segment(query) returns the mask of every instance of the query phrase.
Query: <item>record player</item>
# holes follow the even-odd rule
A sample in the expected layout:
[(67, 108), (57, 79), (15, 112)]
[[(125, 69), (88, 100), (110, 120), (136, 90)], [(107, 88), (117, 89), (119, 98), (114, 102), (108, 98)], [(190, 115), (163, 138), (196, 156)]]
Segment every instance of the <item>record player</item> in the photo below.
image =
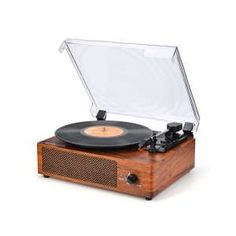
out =
[[(55, 136), (38, 143), (38, 172), (45, 177), (53, 177), (59, 179), (142, 197), (150, 200), (157, 194), (189, 171), (194, 167), (195, 153), (195, 140), (194, 135), (199, 125), (199, 115), (177, 47), (95, 41), (68, 39), (62, 43), (60, 50), (67, 52), (92, 102), (91, 113), (94, 118), (90, 121), (83, 121), (63, 126), (55, 131)], [(108, 114), (118, 114), (122, 116), (129, 116), (134, 118), (148, 118), (156, 122), (161, 121), (166, 125), (166, 129), (161, 131), (152, 130), (146, 126), (134, 123), (107, 119)]]

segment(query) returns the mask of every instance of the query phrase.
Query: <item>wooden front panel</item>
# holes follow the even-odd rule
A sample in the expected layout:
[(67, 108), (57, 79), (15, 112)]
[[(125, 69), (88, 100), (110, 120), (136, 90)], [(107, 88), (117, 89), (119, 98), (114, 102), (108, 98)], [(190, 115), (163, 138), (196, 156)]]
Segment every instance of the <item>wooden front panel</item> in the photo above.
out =
[[(59, 147), (48, 144), (38, 144), (38, 171), (39, 173), (57, 178), (87, 185), (115, 191), (122, 192), (145, 197), (150, 195), (150, 178), (151, 170), (150, 165), (145, 165), (140, 162), (136, 162), (132, 161), (132, 158), (119, 158), (104, 153), (102, 155), (76, 150), (72, 150), (67, 148)], [(138, 176), (138, 180), (137, 184), (127, 184), (127, 176), (130, 174), (135, 174)]]

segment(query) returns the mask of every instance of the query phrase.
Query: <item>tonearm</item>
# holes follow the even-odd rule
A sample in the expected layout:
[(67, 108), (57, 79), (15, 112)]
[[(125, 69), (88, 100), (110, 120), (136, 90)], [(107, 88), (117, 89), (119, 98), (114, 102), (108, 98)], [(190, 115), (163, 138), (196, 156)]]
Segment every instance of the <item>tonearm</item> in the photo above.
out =
[[(154, 133), (154, 135), (149, 138), (150, 139), (145, 140), (139, 144), (139, 148), (144, 148), (151, 153), (158, 152), (162, 153), (176, 146), (180, 143), (185, 140), (190, 136), (192, 136), (193, 124), (188, 122), (185, 123), (183, 129), (181, 123), (173, 122), (167, 124), (167, 130), (163, 132), (159, 133)], [(182, 131), (182, 132), (179, 131), (183, 130)]]

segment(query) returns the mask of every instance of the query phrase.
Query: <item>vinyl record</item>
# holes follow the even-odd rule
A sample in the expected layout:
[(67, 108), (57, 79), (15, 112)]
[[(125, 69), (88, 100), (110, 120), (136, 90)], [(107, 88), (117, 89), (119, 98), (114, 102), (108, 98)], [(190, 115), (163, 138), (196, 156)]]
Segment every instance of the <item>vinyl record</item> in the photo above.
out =
[(152, 135), (152, 131), (148, 128), (144, 126), (138, 124), (118, 121), (85, 121), (87, 122), (82, 122), (70, 124), (62, 127), (58, 129), (55, 133), (56, 137), (63, 141), (73, 145), (86, 148), (120, 148), (129, 146), (136, 145), (145, 139), (150, 137)]

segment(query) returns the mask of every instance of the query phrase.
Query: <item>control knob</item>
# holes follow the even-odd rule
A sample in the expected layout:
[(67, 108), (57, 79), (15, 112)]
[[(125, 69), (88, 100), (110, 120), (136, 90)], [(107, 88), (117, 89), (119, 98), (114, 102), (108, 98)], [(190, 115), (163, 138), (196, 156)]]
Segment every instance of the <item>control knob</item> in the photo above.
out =
[(130, 184), (136, 184), (138, 182), (138, 178), (137, 175), (133, 174), (129, 174), (127, 177), (127, 182)]

